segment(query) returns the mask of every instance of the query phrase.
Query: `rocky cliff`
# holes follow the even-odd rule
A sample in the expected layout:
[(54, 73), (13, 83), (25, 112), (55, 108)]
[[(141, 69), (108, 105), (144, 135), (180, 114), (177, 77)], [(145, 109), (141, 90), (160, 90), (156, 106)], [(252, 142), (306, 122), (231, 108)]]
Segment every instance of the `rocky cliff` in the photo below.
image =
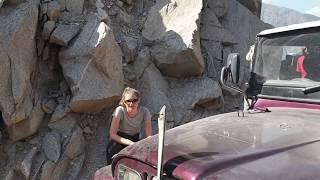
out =
[(261, 11), (261, 20), (274, 26), (275, 27), (287, 26), (288, 25), (301, 23), (305, 22), (314, 21), (320, 20), (320, 17), (315, 16), (310, 14), (304, 14), (294, 10), (282, 7), (275, 6), (270, 4), (267, 4), (263, 3)]
[(121, 92), (125, 86), (131, 86), (140, 90), (143, 96), (142, 103), (150, 109), (154, 123), (155, 134), (157, 131), (156, 122), (158, 110), (165, 104), (168, 110), (167, 125), (170, 128), (207, 116), (239, 109), (242, 105), (241, 97), (221, 88), (218, 82), (220, 70), (230, 52), (239, 52), (242, 58), (241, 67), (244, 73), (241, 78), (242, 84), (247, 77), (248, 69), (244, 59), (250, 45), (254, 42), (256, 33), (270, 27), (259, 20), (259, 6), (250, 7), (258, 1), (246, 4), (248, 8), (234, 0), (210, 0), (196, 1), (174, 0), (5, 0), (0, 0), (0, 74), (0, 108), (2, 116), (0, 122), (0, 179), (88, 179), (95, 170), (105, 165), (105, 153), (110, 115), (120, 99)]

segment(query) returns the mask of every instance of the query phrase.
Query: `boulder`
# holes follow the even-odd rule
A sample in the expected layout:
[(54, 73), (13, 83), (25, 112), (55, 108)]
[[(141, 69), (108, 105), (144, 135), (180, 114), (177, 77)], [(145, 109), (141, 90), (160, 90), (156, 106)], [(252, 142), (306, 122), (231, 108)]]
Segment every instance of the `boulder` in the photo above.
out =
[(156, 65), (162, 73), (169, 76), (180, 77), (199, 75), (203, 73), (205, 64), (200, 50), (199, 25), (200, 17), (202, 6), (202, 1), (168, 0), (159, 0), (151, 9), (143, 29), (142, 34), (145, 39), (152, 42), (151, 53)]
[(62, 12), (59, 18), (59, 23), (72, 24), (76, 23), (83, 24), (86, 22), (87, 18), (88, 17), (82, 14), (74, 14), (70, 12), (65, 11), (63, 12)]
[(148, 66), (152, 64), (152, 62), (149, 48), (147, 47), (144, 48), (140, 50), (142, 51), (139, 52), (135, 62), (133, 64), (133, 69), (137, 77), (137, 78), (141, 78), (144, 72)]
[(102, 0), (96, 0), (95, 4), (97, 8), (104, 8), (104, 4), (100, 1)]
[(5, 123), (9, 126), (29, 118), (33, 108), (32, 97), (32, 86), (31, 77), (36, 67), (36, 53), (35, 38), (38, 16), (38, 6), (32, 1), (28, 1), (28, 2), (20, 4), (9, 11), (6, 11), (0, 15), (0, 57), (1, 61), (0, 70), (1, 74), (0, 79), (0, 107)]
[(66, 8), (66, 1), (68, 0), (57, 0), (57, 1), (60, 5), (61, 6), (61, 10), (64, 11)]
[(56, 121), (52, 122), (49, 123), (48, 126), (50, 129), (58, 131), (63, 137), (67, 137), (70, 136), (71, 132), (75, 125), (77, 121), (77, 119), (79, 119), (77, 115), (71, 114), (67, 114), (67, 115), (60, 119)]
[(64, 116), (65, 118), (66, 113), (66, 109), (65, 104), (58, 104), (55, 109), (51, 117), (50, 122), (54, 122), (63, 118)]
[(45, 155), (41, 153), (37, 153), (34, 158), (32, 164), (30, 175), (30, 180), (34, 180), (38, 179), (39, 174), (40, 176), (40, 171), (43, 166), (44, 163), (46, 159)]
[(97, 9), (97, 14), (98, 16), (101, 20), (102, 21), (108, 24), (110, 24), (110, 20), (108, 15), (106, 11), (104, 9), (100, 8)]
[(26, 1), (27, 0), (5, 0), (5, 4), (12, 5), (17, 5)]
[(53, 171), (56, 165), (55, 163), (49, 160), (45, 163), (44, 162), (43, 168), (42, 166), (41, 171), (40, 180), (47, 180), (51, 178), (52, 174)]
[(73, 132), (71, 137), (69, 141), (65, 151), (64, 154), (71, 159), (73, 159), (79, 155), (83, 153), (85, 145), (85, 141), (82, 130), (81, 128), (77, 127)]
[(236, 0), (239, 2), (244, 6), (249, 9), (252, 13), (259, 17), (260, 17), (261, 14), (262, 0)]
[(81, 26), (77, 24), (72, 24), (68, 25), (62, 24), (58, 24), (57, 26), (50, 37), (50, 43), (54, 43), (58, 45), (64, 46), (68, 46), (70, 40), (71, 42), (72, 38), (76, 36), (80, 30)]
[(82, 154), (80, 155), (72, 160), (73, 161), (69, 162), (68, 168), (64, 176), (64, 180), (71, 180), (80, 179), (78, 178), (77, 178), (81, 170), (84, 163), (85, 157), (85, 156), (86, 155)]
[(48, 133), (44, 136), (42, 144), (42, 148), (44, 153), (48, 159), (54, 162), (56, 162), (59, 160), (61, 152), (61, 138), (60, 134), (54, 131)]
[(52, 114), (54, 111), (57, 105), (57, 104), (54, 99), (45, 99), (47, 100), (43, 101), (42, 105), (42, 109), (45, 113), (50, 114)]
[(135, 17), (131, 15), (120, 9), (119, 10), (119, 14), (118, 12), (117, 18), (119, 19), (120, 23), (120, 24), (125, 25), (130, 27), (133, 23), (135, 19)]
[(82, 14), (82, 13), (84, 6), (84, 0), (67, 0), (65, 1), (66, 7), (66, 9), (70, 12), (74, 13), (75, 14)]
[(39, 128), (45, 114), (41, 109), (40, 100), (34, 108), (33, 108), (31, 113), (29, 117), (26, 119), (10, 126), (7, 129), (10, 139), (12, 139), (14, 141), (20, 140), (25, 138), (33, 134), (38, 131)]
[(212, 78), (218, 81), (220, 77), (220, 72), (223, 66), (223, 62), (222, 55), (223, 47), (221, 43), (221, 42), (214, 41), (208, 40), (202, 40), (202, 50), (205, 52), (206, 56), (207, 72), (207, 77)]
[(171, 81), (170, 86), (170, 92), (168, 96), (173, 108), (174, 113), (175, 117), (175, 121), (178, 124), (182, 124), (200, 118), (205, 115), (198, 116), (196, 111), (199, 109), (203, 109), (207, 111), (211, 111), (211, 113), (215, 111), (217, 112), (223, 108), (223, 96), (222, 91), (218, 82), (206, 77), (200, 77), (198, 78), (193, 78), (185, 80), (179, 80)]
[(238, 42), (234, 35), (226, 29), (222, 28), (221, 28), (214, 26), (206, 25), (208, 26), (205, 26), (201, 29), (200, 34), (201, 39), (205, 40), (209, 40), (216, 41), (220, 42), (226, 45), (233, 45), (238, 43)]
[(18, 175), (19, 174), (23, 175), (24, 179), (29, 179), (31, 172), (31, 170), (32, 162), (37, 152), (37, 147), (33, 147), (26, 156), (23, 161), (18, 164), (16, 168), (15, 166), (15, 171)]
[(127, 36), (123, 36), (123, 40), (121, 44), (122, 50), (125, 57), (125, 59), (126, 63), (130, 63), (134, 61), (137, 52), (138, 44), (138, 40), (135, 38), (134, 38)]
[(42, 33), (42, 37), (44, 40), (48, 40), (50, 37), (50, 36), (55, 28), (56, 27), (55, 22), (56, 21), (47, 21), (44, 25)]
[(0, 9), (2, 7), (4, 0), (0, 0)]
[(227, 14), (229, 5), (229, 1), (227, 0), (209, 0), (207, 6), (209, 8), (213, 11), (218, 18), (224, 17)]
[(165, 105), (167, 106), (166, 116), (167, 128), (170, 128), (169, 124), (174, 121), (172, 108), (169, 102), (168, 94), (169, 90), (168, 83), (157, 68), (156, 68), (154, 64), (150, 64), (144, 71), (142, 74), (141, 78), (138, 80), (137, 85), (143, 96), (142, 97), (142, 104), (149, 109), (152, 115), (153, 127), (154, 132), (156, 133), (158, 129), (157, 120), (158, 116), (157, 115), (164, 104)]
[[(51, 174), (50, 179), (51, 180), (59, 180), (63, 179), (65, 173), (68, 167), (68, 165), (70, 161), (68, 157), (64, 156), (63, 156), (61, 160), (57, 163)], [(49, 170), (51, 170), (50, 168)]]
[(65, 79), (66, 79), (73, 95), (70, 104), (71, 111), (78, 112), (97, 112), (107, 107), (111, 107), (116, 102), (120, 99), (121, 94), (124, 84), (122, 68), (122, 52), (115, 40), (111, 29), (104, 23), (99, 21), (98, 17), (92, 15), (77, 38), (76, 37), (75, 42), (68, 47), (62, 50), (59, 55), (59, 61), (62, 67)]
[(47, 16), (48, 16), (50, 20), (54, 21), (58, 21), (59, 18), (61, 13), (62, 9), (61, 5), (56, 1), (52, 1), (48, 4), (47, 11)]

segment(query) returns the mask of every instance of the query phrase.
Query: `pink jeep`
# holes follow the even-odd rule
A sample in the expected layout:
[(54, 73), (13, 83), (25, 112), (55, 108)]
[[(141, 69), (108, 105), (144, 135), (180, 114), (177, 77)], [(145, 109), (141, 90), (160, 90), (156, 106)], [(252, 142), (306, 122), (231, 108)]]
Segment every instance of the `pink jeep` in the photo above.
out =
[(228, 113), (204, 118), (166, 131), (165, 136), (164, 146), (159, 146), (164, 151), (158, 156), (158, 140), (163, 135), (156, 135), (143, 140), (122, 150), (114, 159), (111, 166), (98, 170), (94, 176), (93, 180), (112, 179), (144, 180), (159, 179), (182, 179), (186, 180), (205, 179), (212, 179), (216, 180), (229, 179), (245, 180), (256, 179), (262, 180), (267, 179), (279, 180), (288, 179), (320, 179), (320, 30), (320, 21), (266, 30), (258, 34), (252, 57), (252, 68), (250, 80), (247, 89), (243, 91), (237, 87), (240, 73), (240, 66), (239, 55), (235, 54), (229, 55), (227, 66), (223, 68), (221, 75), (221, 84), (226, 90), (242, 92), (249, 103), (249, 109), (243, 113)]

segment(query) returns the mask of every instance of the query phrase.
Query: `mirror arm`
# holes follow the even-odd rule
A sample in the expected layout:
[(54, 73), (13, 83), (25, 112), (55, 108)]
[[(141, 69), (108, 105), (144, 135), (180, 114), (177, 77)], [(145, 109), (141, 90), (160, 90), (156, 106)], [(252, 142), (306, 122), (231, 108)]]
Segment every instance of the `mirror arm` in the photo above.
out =
[(230, 86), (225, 84), (224, 75), (225, 77), (225, 71), (228, 70), (228, 67), (223, 67), (221, 71), (220, 80), (221, 84), (223, 88), (228, 90), (231, 91), (235, 91), (242, 94), (242, 95), (246, 96), (244, 91), (239, 88)]

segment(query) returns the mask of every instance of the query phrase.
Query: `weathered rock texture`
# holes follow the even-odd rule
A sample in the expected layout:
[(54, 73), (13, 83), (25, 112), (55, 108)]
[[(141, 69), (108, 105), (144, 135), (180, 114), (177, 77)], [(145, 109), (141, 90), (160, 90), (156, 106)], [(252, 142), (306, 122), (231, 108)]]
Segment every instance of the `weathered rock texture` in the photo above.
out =
[[(142, 92), (142, 104), (151, 110), (154, 133), (157, 133), (157, 114), (163, 105), (167, 105), (167, 127), (171, 128), (204, 117), (237, 109), (242, 106), (241, 97), (221, 88), (218, 82), (221, 69), (229, 53), (239, 52), (242, 60), (241, 64), (242, 72), (248, 72), (244, 57), (259, 30), (270, 27), (259, 20), (259, 0), (246, 1), (244, 6), (234, 0), (206, 0), (202, 1), (168, 0), (147, 1), (143, 0), (78, 0), (26, 0), (0, 1), (0, 109), (3, 121), (0, 117), (0, 179), (89, 179), (97, 169), (105, 165), (105, 151), (111, 115), (120, 98), (124, 86), (133, 86)], [(240, 87), (247, 77), (247, 73), (242, 74)]]
[(248, 8), (251, 12), (259, 17), (261, 16), (261, 10), (262, 4), (262, 0), (236, 0), (239, 2), (244, 6)]
[(154, 42), (151, 48), (151, 52), (157, 66), (161, 71), (165, 75), (179, 77), (194, 75), (201, 75), (204, 70), (204, 61), (200, 51), (199, 26), (200, 16), (202, 5), (202, 1), (195, 1), (173, 0), (174, 1), (159, 0), (151, 9), (150, 11), (142, 33), (143, 37), (150, 41), (154, 41)]
[(21, 3), (8, 11), (3, 7), (1, 8), (0, 29), (0, 57), (1, 61), (0, 92), (0, 108), (6, 125), (9, 126), (11, 138), (17, 140), (32, 134), (35, 133), (42, 119), (40, 111), (36, 105), (40, 99), (35, 99), (34, 93), (34, 88), (32, 84), (33, 79), (32, 75), (36, 69), (36, 53), (35, 49), (36, 45), (35, 37), (36, 33), (38, 17), (38, 10), (37, 5), (32, 1), (27, 1), (29, 2)]
[(111, 107), (120, 97), (123, 86), (122, 59), (122, 53), (114, 38), (112, 31), (105, 23), (100, 22), (99, 18), (93, 15), (89, 17), (87, 23), (82, 30), (82, 31), (73, 44), (59, 53), (59, 61), (62, 67), (64, 75), (68, 83), (73, 95), (70, 104), (71, 110), (75, 112), (98, 112), (107, 107)]
[(294, 24), (305, 23), (303, 22), (320, 21), (320, 17), (313, 15), (309, 14), (305, 14), (292, 9), (289, 9), (284, 7), (280, 7), (269, 4), (264, 3), (262, 4), (261, 13), (261, 20), (274, 26), (275, 27), (280, 27)]

